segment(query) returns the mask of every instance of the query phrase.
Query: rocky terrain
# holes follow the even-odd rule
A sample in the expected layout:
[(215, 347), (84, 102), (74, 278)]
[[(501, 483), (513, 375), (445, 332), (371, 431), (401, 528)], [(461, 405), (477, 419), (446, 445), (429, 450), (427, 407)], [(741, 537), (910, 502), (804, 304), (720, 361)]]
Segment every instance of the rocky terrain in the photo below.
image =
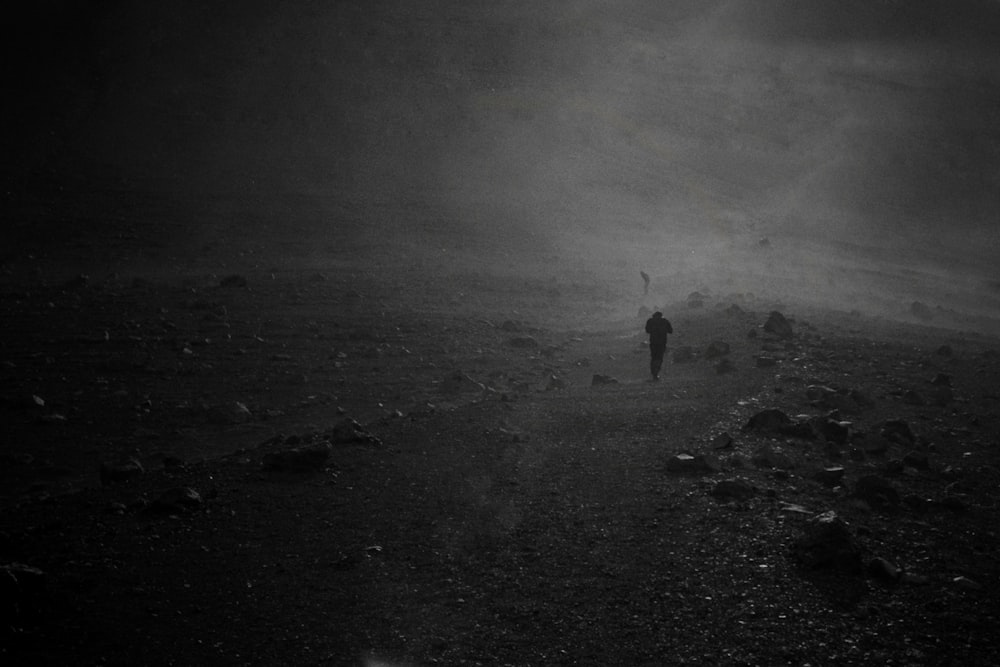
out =
[(706, 290), (663, 307), (674, 328), (663, 379), (649, 383), (640, 304), (655, 305), (656, 292), (619, 308), (577, 283), (464, 275), (464, 296), (450, 299), (458, 276), (387, 281), (346, 263), (325, 270), (237, 267), (185, 274), (66, 274), (66, 260), (39, 257), (7, 264), (3, 284), (3, 511), (0, 552), (4, 575), (2, 652), (5, 664), (831, 664), (991, 664), (998, 646), (994, 630), (1000, 610), (996, 525), (1000, 464), (996, 448), (999, 357), (995, 338)]
[[(0, 665), (997, 665), (1000, 350), (998, 48), (1000, 6), (991, 0), (880, 2), (865, 0), (631, 0), (571, 3), (367, 0), (214, 3), (51, 0), (4, 24), (6, 127), (0, 153)], [(659, 308), (674, 325), (661, 382), (649, 382), (644, 320)]]

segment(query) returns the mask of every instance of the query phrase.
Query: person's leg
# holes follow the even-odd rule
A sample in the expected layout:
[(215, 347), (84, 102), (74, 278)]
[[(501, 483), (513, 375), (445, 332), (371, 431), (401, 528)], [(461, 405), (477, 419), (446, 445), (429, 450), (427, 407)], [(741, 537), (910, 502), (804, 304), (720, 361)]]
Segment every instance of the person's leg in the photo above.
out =
[(665, 346), (656, 346), (651, 348), (651, 356), (650, 369), (652, 377), (655, 381), (657, 379), (661, 369), (665, 350)]

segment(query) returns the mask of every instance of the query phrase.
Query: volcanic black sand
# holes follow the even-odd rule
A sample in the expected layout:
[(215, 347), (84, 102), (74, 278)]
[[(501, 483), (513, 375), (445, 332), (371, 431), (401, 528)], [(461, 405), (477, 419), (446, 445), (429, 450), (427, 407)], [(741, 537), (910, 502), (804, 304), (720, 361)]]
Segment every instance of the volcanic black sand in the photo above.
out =
[[(1000, 495), (1000, 283), (996, 274), (1000, 201), (1000, 7), (994, 2), (823, 0), (573, 2), (344, 0), (332, 2), (147, 3), (51, 0), (3, 24), (5, 127), (0, 153), (0, 663), (7, 665), (996, 665), (1000, 611), (997, 518)], [(674, 326), (660, 382), (649, 382), (644, 320), (659, 308)]]
[[(995, 655), (1000, 575), (996, 559), (998, 344), (994, 338), (895, 320), (774, 303), (747, 294), (701, 294), (701, 306), (680, 300), (663, 308), (675, 328), (662, 381), (649, 383), (639, 295), (623, 306), (581, 281), (488, 276), (455, 263), (440, 276), (407, 274), (402, 256), (392, 277), (346, 258), (331, 258), (321, 269), (260, 265), (254, 257), (213, 258), (216, 270), (67, 274), (68, 256), (12, 261), (3, 276), (3, 515), (0, 548), (11, 579), (5, 580), (3, 650), (7, 664), (989, 664)], [(813, 563), (795, 549), (809, 521), (831, 510), (846, 522), (852, 562)], [(773, 407), (800, 424), (807, 416), (849, 423), (845, 432), (745, 430), (751, 416)], [(314, 447), (329, 455), (302, 470), (283, 469), (267, 454)], [(676, 473), (670, 459), (681, 453), (710, 455), (705, 469)], [(785, 339), (763, 329), (772, 309), (784, 312), (794, 333)], [(165, 491), (181, 487), (198, 493), (188, 505), (157, 502)], [(715, 485), (722, 480), (744, 481), (746, 490), (729, 497)], [(913, 440), (885, 431), (893, 419), (906, 422)], [(140, 463), (145, 472), (114, 477), (128, 458)], [(706, 359), (712, 341), (729, 343), (729, 354)], [(843, 476), (825, 484), (815, 474), (839, 466)], [(872, 495), (860, 480), (875, 476), (886, 487)], [(671, 355), (687, 345), (694, 358), (670, 364)], [(333, 429), (356, 419), (353, 441)]]

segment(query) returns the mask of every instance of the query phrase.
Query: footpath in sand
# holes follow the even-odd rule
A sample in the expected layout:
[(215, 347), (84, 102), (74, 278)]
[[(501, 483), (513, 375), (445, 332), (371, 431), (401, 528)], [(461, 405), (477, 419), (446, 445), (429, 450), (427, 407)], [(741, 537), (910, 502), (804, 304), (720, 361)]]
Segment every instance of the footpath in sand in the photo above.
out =
[(989, 664), (997, 650), (1000, 573), (996, 557), (998, 357), (995, 340), (787, 306), (791, 337), (764, 331), (771, 305), (756, 301), (677, 304), (667, 310), (675, 329), (662, 382), (648, 383), (640, 317), (588, 328), (559, 327), (520, 315), (382, 301), (318, 274), (177, 283), (143, 280), (7, 289), (2, 303), (10, 328), (4, 351), (5, 494), (0, 546), (5, 578), (1, 655), (8, 664), (712, 664)]

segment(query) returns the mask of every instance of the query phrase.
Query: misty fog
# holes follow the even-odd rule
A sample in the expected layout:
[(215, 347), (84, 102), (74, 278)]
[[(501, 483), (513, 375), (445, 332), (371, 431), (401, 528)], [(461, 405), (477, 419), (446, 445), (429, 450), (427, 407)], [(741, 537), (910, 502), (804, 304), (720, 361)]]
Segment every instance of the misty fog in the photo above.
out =
[(640, 268), (654, 276), (654, 298), (665, 302), (698, 288), (815, 301), (880, 313), (921, 299), (936, 305), (995, 316), (1000, 303), (998, 223), (1000, 189), (1000, 4), (995, 2), (727, 1), (581, 2), (463, 2), (45, 3), (13, 43), (26, 64), (13, 79), (19, 126), (6, 141), (5, 191), (23, 223), (45, 215), (72, 223), (73, 216), (126, 215), (141, 221), (167, 219), (179, 251), (197, 253), (201, 240), (223, 234), (236, 245), (250, 243), (256, 229), (284, 230), (304, 246), (434, 270), (460, 265), (485, 273), (572, 276), (634, 300)]

